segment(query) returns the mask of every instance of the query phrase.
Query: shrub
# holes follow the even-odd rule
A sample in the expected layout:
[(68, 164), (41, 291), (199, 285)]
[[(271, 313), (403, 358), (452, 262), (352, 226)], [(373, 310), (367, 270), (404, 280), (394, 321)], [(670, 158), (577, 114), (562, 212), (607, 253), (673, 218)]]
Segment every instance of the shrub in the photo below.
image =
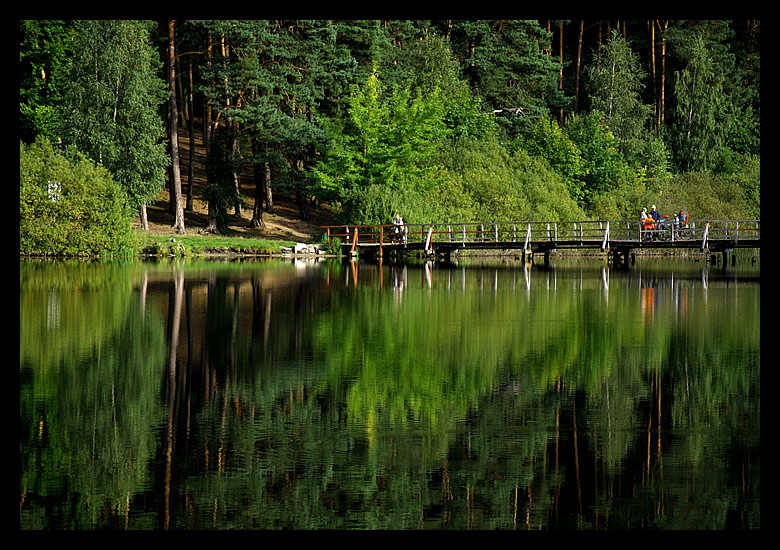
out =
[(47, 140), (40, 138), (28, 146), (20, 142), (20, 254), (78, 255), (99, 256), (119, 254), (130, 250), (132, 242), (132, 226), (125, 193), (106, 169), (77, 152), (63, 153), (55, 149)]
[(585, 164), (578, 148), (555, 121), (541, 120), (517, 137), (511, 145), (515, 150), (522, 149), (532, 157), (538, 157), (547, 160), (551, 169), (566, 183), (570, 196), (581, 205), (584, 201), (583, 178), (585, 174)]

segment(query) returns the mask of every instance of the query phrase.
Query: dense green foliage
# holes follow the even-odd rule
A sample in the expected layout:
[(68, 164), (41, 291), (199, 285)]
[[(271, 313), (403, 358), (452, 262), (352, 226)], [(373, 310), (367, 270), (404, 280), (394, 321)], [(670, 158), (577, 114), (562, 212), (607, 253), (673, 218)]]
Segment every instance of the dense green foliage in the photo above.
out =
[(19, 128), (20, 138), (26, 142), (32, 142), (38, 134), (56, 142), (63, 131), (63, 115), (59, 107), (61, 102), (63, 85), (67, 82), (67, 65), (73, 54), (72, 41), (74, 32), (72, 23), (58, 20), (22, 20), (20, 24), (19, 34), (20, 70), (20, 109)]
[(163, 141), (164, 128), (158, 107), (165, 101), (165, 86), (159, 75), (162, 69), (158, 54), (149, 42), (149, 22), (100, 20), (96, 21), (78, 21), (75, 26), (76, 43), (74, 47), (77, 52), (69, 68), (69, 79), (64, 91), (63, 110), (67, 125), (62, 135), (66, 143), (74, 146), (108, 169), (127, 194), (130, 205), (134, 209), (153, 201), (165, 183), (165, 170), (169, 161)]
[[(176, 20), (177, 90), (182, 125), (203, 124), (208, 158), (203, 198), (210, 203), (211, 218), (224, 225), (230, 207), (241, 207), (237, 173), (248, 166), (265, 175), (275, 191), (296, 195), (303, 219), (312, 200), (331, 202), (344, 223), (386, 223), (398, 210), (408, 222), (516, 220), (538, 215), (585, 218), (634, 218), (642, 206), (679, 203), (700, 219), (710, 212), (732, 212), (735, 217), (760, 217), (760, 22), (756, 20), (584, 21), (536, 20)], [(20, 139), (28, 144), (39, 134), (78, 148), (111, 171), (135, 207), (154, 198), (162, 186), (166, 161), (162, 103), (168, 93), (162, 86), (169, 22), (103, 21), (21, 21), (20, 26)], [(713, 188), (730, 189), (713, 196)]]
[(112, 255), (124, 253), (133, 243), (126, 193), (114, 180), (110, 172), (80, 153), (64, 153), (57, 150), (46, 139), (40, 138), (30, 145), (20, 144), (20, 208), (19, 212), (20, 230), (20, 254), (78, 255)]

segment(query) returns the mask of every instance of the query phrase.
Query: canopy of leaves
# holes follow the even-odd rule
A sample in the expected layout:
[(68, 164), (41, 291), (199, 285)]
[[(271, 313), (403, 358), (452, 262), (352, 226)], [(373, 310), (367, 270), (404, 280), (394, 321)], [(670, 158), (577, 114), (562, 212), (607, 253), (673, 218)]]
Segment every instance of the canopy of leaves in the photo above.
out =
[(66, 155), (54, 149), (49, 141), (40, 136), (32, 145), (20, 144), (20, 254), (107, 255), (121, 253), (130, 247), (132, 234), (126, 194), (105, 168), (95, 163), (80, 153)]
[(159, 76), (161, 65), (159, 57), (149, 42), (150, 22), (101, 20), (97, 21), (79, 21), (76, 25), (75, 56), (70, 66), (69, 80), (64, 93), (63, 109), (68, 124), (64, 136), (66, 144), (73, 145), (109, 170), (126, 191), (131, 207), (135, 208), (152, 201), (163, 188), (169, 160), (163, 140), (165, 129), (157, 108), (166, 100), (165, 83)]
[[(209, 174), (228, 174), (205, 189), (211, 207), (233, 199), (229, 195), (236, 169), (267, 163), (275, 191), (334, 203), (344, 222), (386, 221), (399, 206), (412, 217), (439, 219), (446, 216), (517, 217), (529, 211), (517, 190), (528, 184), (512, 180), (501, 189), (481, 176), (481, 190), (459, 184), (470, 177), (447, 164), (451, 151), (493, 159), (496, 174), (507, 168), (503, 160), (529, 156), (545, 171), (536, 178), (564, 188), (577, 213), (592, 217), (628, 209), (628, 203), (645, 196), (660, 204), (660, 191), (670, 192), (692, 172), (742, 181), (744, 209), (755, 212), (761, 189), (750, 167), (760, 163), (760, 21), (696, 20), (650, 21), (657, 34), (647, 36), (647, 21), (620, 21), (618, 33), (610, 21), (518, 20), (277, 20), (177, 20), (176, 38), (194, 74), (192, 115), (205, 117), (208, 136), (228, 128), (230, 133), (212, 141), (224, 150), (210, 158)], [(166, 92), (160, 53), (165, 48), (161, 22), (109, 21), (21, 21), (20, 26), (20, 137), (28, 144), (37, 133), (75, 146), (106, 167), (123, 187), (133, 208), (156, 198), (165, 179), (164, 113), (161, 108)], [(440, 204), (430, 199), (438, 194), (447, 199)], [(491, 153), (471, 142), (490, 144)]]

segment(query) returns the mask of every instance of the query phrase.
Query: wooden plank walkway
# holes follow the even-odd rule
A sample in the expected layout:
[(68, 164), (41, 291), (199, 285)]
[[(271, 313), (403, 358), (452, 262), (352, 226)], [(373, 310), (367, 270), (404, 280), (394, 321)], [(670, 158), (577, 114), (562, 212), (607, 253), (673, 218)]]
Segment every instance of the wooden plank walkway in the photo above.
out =
[(525, 253), (547, 253), (560, 249), (597, 249), (617, 255), (625, 255), (634, 249), (697, 249), (701, 251), (726, 253), (738, 248), (760, 248), (760, 220), (698, 220), (680, 228), (668, 223), (666, 227), (644, 230), (638, 221), (617, 221), (533, 222), (450, 223), (446, 224), (407, 224), (399, 234), (393, 224), (323, 226), (329, 243), (334, 239), (339, 239), (345, 252), (381, 255), (386, 251), (422, 251), (429, 254), (450, 254), (458, 250), (519, 250)]

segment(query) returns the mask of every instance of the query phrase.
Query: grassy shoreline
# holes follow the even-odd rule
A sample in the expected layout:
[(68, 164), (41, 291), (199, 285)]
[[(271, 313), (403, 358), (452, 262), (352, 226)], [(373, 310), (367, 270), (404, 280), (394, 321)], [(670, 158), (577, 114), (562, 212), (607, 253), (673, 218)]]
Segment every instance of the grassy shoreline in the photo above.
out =
[(242, 236), (220, 235), (172, 235), (136, 234), (137, 248), (138, 254), (144, 256), (191, 256), (236, 255), (272, 256), (285, 254), (285, 250), (294, 247), (296, 243), (292, 241), (246, 238)]
[[(297, 255), (296, 248), (301, 242), (287, 240), (254, 238), (240, 235), (186, 234), (183, 235), (135, 232), (133, 238), (133, 245), (126, 255), (140, 258), (161, 258), (166, 257), (189, 258), (247, 257), (283, 257)], [(657, 251), (637, 250), (635, 254), (639, 257), (666, 256), (687, 256), (696, 257), (709, 256), (705, 251)], [(469, 251), (456, 254), (460, 259), (477, 258), (491, 256), (506, 258), (516, 256), (518, 251)], [(605, 260), (606, 256), (603, 251), (555, 251), (552, 255), (558, 257), (584, 257)], [(315, 255), (340, 256), (332, 251), (322, 250), (313, 254), (310, 250), (300, 255), (311, 257)], [(21, 257), (56, 257), (49, 254), (22, 254)], [(759, 256), (760, 252), (751, 248), (741, 254)]]

